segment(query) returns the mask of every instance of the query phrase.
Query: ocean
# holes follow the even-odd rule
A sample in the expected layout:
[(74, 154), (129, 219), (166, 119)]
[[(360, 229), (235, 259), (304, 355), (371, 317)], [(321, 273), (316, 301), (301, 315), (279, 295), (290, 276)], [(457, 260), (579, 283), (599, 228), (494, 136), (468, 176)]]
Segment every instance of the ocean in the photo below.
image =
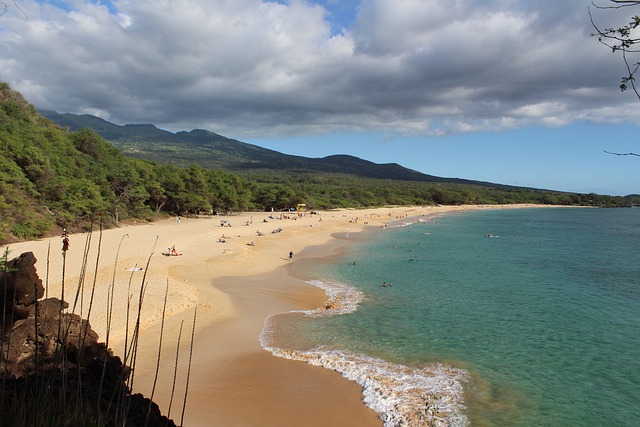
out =
[(381, 414), (386, 426), (450, 425), (455, 426), (640, 426), (640, 209), (534, 208), (459, 212), (402, 223), (394, 219), (387, 229), (370, 233), (366, 239), (354, 239), (334, 258), (310, 261), (298, 267), (310, 284), (324, 288), (331, 302), (325, 309), (269, 317), (261, 336), (263, 346), (278, 355), (332, 368), (364, 386), (364, 402)]

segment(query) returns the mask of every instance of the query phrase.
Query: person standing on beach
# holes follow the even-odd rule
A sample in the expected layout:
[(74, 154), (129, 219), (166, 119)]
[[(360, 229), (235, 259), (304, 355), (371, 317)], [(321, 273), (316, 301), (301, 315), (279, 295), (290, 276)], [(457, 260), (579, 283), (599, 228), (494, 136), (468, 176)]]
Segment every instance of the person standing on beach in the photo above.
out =
[(69, 249), (70, 245), (70, 241), (67, 233), (66, 228), (64, 228), (62, 237), (63, 239), (62, 245), (62, 249), (63, 253), (66, 253)]
[(289, 259), (292, 260), (293, 258), (293, 253), (291, 250), (289, 254)]

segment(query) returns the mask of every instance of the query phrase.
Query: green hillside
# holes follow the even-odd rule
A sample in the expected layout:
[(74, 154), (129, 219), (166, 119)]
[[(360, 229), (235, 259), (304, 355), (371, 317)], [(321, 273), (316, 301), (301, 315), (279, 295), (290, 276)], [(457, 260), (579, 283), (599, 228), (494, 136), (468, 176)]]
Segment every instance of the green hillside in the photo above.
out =
[[(15, 240), (41, 237), (62, 230), (79, 231), (100, 224), (105, 227), (116, 226), (124, 220), (151, 220), (160, 215), (181, 215), (256, 210), (286, 210), (302, 202), (314, 209), (395, 205), (524, 203), (546, 203), (603, 206), (620, 206), (638, 203), (637, 198), (571, 194), (430, 177), (397, 165), (379, 165), (349, 156), (332, 156), (322, 159), (309, 159), (286, 155), (200, 130), (173, 134), (149, 125), (117, 126), (91, 116), (82, 116), (85, 127), (76, 129), (67, 123), (56, 124), (40, 115), (24, 98), (5, 83), (0, 83), (0, 244)], [(141, 149), (137, 156), (152, 159), (133, 158), (131, 145), (123, 152), (96, 132), (115, 138), (137, 139), (148, 152)], [(180, 166), (166, 162), (162, 149), (172, 153), (171, 157), (180, 160)], [(226, 166), (235, 165), (235, 173), (215, 167), (221, 159)]]
[(639, 202), (639, 197), (628, 197), (624, 200), (592, 194), (581, 195), (454, 178), (439, 177), (418, 172), (394, 163), (378, 164), (348, 155), (335, 155), (322, 158), (310, 158), (288, 155), (222, 136), (213, 132), (202, 130), (185, 131), (174, 133), (162, 130), (150, 124), (120, 126), (91, 115), (61, 114), (54, 111), (41, 111), (43, 115), (73, 131), (89, 126), (129, 157), (152, 160), (162, 163), (184, 166), (195, 164), (208, 169), (218, 169), (235, 172), (258, 182), (290, 185), (300, 197), (314, 199), (318, 208), (411, 203), (516, 203), (522, 202), (585, 205), (627, 205)]
[(0, 84), (0, 244), (16, 239), (29, 239), (43, 236), (66, 228), (70, 230), (86, 229), (99, 222), (108, 228), (126, 219), (151, 219), (162, 213), (184, 213), (188, 211), (241, 210), (260, 207), (251, 202), (252, 196), (268, 188), (250, 182), (236, 175), (197, 167), (181, 168), (127, 158), (116, 148), (90, 129), (70, 132), (40, 116), (32, 105), (5, 83)]
[(443, 178), (425, 174), (406, 168), (394, 163), (378, 164), (348, 155), (335, 155), (322, 158), (311, 158), (289, 155), (225, 137), (210, 131), (200, 130), (185, 131), (174, 133), (159, 129), (153, 125), (147, 124), (119, 126), (94, 116), (88, 115), (62, 114), (48, 110), (41, 110), (41, 114), (62, 126), (74, 132), (83, 128), (91, 128), (129, 157), (151, 160), (185, 166), (195, 163), (203, 167), (244, 173), (253, 176), (264, 176), (272, 172), (293, 174), (328, 173), (346, 174), (358, 177), (408, 181), (479, 185), (493, 187), (508, 187), (488, 183), (452, 178)]

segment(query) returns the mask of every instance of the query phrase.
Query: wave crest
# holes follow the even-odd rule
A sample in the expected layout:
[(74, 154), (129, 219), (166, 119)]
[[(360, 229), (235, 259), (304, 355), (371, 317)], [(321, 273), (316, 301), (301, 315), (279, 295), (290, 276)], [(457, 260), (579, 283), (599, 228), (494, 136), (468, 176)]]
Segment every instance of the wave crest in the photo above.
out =
[[(464, 412), (466, 408), (463, 403), (464, 383), (470, 382), (469, 375), (464, 371), (445, 364), (435, 364), (425, 367), (417, 368), (391, 363), (381, 359), (323, 346), (306, 351), (278, 348), (270, 345), (273, 341), (272, 315), (267, 318), (260, 339), (263, 348), (276, 356), (292, 360), (297, 360), (336, 371), (346, 378), (357, 383), (363, 387), (364, 403), (379, 414), (386, 427), (407, 426), (446, 426), (459, 427), (468, 426), (469, 422)], [(308, 316), (318, 317), (352, 313), (364, 299), (364, 294), (358, 290), (343, 284), (330, 284), (319, 281), (307, 282), (323, 289), (329, 298), (325, 307), (306, 311), (295, 311)]]

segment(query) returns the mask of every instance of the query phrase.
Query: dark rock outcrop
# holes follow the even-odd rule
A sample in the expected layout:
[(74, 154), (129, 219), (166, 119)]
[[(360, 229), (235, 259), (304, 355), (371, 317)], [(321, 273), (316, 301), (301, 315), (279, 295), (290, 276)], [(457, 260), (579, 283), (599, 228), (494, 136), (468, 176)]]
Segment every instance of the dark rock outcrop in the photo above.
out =
[(139, 394), (132, 395), (126, 383), (132, 370), (100, 342), (87, 321), (74, 314), (64, 313), (69, 304), (56, 298), (40, 299), (44, 293), (44, 288), (35, 268), (36, 258), (30, 251), (8, 262), (0, 274), (0, 323), (0, 378), (4, 385), (0, 391), (0, 426), (18, 425), (2, 415), (17, 411), (29, 414), (33, 398), (47, 400), (41, 407), (69, 408), (75, 412), (70, 417), (86, 416), (104, 421), (101, 425), (122, 425), (124, 417), (126, 426), (176, 426), (173, 422), (162, 415), (156, 404)]
[(5, 321), (9, 329), (14, 321), (18, 319), (25, 319), (28, 315), (28, 311), (26, 307), (32, 305), (40, 298), (44, 295), (44, 288), (41, 280), (38, 276), (35, 267), (36, 259), (32, 252), (27, 252), (14, 259), (7, 262), (4, 271), (0, 271), (0, 284), (2, 292), (0, 296), (1, 303), (0, 307), (3, 311), (0, 317), (0, 322), (1, 330), (5, 329)]

